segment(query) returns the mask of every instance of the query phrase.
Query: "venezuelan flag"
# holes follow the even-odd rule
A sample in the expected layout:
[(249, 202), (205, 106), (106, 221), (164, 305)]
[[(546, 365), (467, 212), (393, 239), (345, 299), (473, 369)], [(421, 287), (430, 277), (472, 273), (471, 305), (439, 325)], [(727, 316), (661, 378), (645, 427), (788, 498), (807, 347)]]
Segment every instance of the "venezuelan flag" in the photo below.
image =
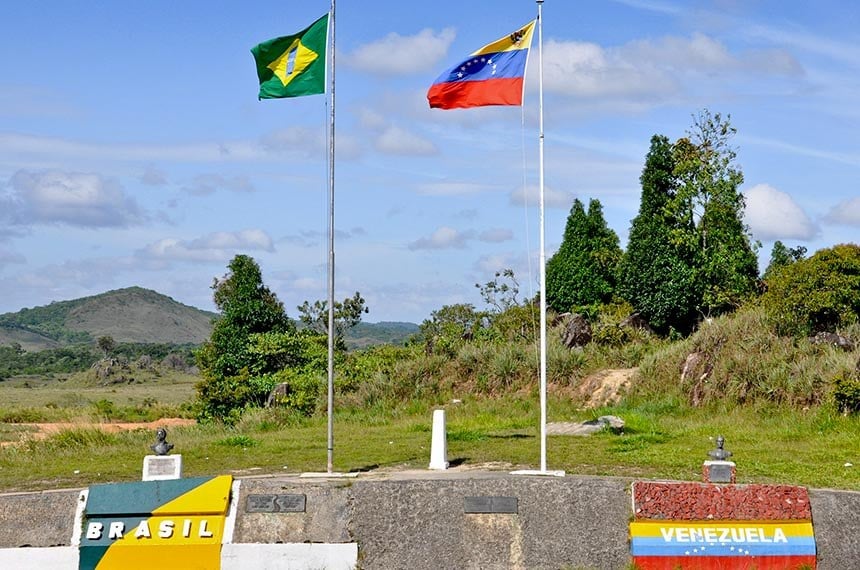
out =
[(536, 22), (532, 21), (508, 36), (495, 41), (472, 53), (468, 58), (441, 74), (429, 89), (427, 96), (431, 108), (449, 109), (499, 105), (521, 106), (523, 97), (523, 82), (529, 50)]

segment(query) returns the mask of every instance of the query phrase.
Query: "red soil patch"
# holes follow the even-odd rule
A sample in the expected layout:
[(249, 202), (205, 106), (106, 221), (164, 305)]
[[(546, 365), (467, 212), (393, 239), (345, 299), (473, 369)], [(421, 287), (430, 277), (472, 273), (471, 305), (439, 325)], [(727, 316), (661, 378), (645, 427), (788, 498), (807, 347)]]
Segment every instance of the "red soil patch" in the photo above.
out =
[[(17, 425), (35, 428), (35, 431), (29, 431), (21, 435), (25, 438), (44, 439), (51, 435), (65, 430), (78, 429), (99, 429), (111, 433), (141, 429), (154, 431), (160, 427), (176, 427), (192, 425), (197, 423), (194, 419), (175, 418), (164, 418), (149, 422), (128, 422), (106, 423), (80, 422), (40, 423), (22, 423)], [(0, 442), (0, 446), (10, 445), (17, 442)]]

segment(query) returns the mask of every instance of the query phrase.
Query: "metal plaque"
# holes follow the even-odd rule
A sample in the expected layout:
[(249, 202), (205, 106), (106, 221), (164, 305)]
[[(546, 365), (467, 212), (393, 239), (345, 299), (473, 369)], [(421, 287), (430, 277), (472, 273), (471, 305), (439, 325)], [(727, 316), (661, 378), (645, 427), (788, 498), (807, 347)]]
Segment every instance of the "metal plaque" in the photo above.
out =
[(252, 494), (247, 496), (245, 513), (272, 513), (295, 512), (305, 512), (306, 508), (306, 496), (303, 494)]
[(467, 514), (518, 514), (518, 497), (490, 496), (481, 496), (479, 497), (464, 497), (464, 512)]

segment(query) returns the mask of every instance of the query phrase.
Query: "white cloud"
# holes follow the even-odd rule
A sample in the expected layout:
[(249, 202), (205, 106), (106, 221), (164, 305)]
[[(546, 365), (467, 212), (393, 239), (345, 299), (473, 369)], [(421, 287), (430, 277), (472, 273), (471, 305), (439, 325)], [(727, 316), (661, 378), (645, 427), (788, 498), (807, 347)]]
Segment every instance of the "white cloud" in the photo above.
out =
[(744, 192), (746, 203), (745, 220), (756, 238), (764, 240), (773, 240), (790, 238), (805, 240), (813, 238), (818, 232), (818, 228), (794, 200), (786, 193), (782, 192), (767, 184), (758, 184)]
[(456, 35), (452, 28), (447, 28), (438, 33), (427, 28), (412, 36), (405, 36), (395, 33), (390, 33), (383, 38), (359, 47), (353, 53), (344, 55), (343, 59), (347, 65), (368, 73), (387, 76), (406, 75), (421, 73), (434, 70), (447, 52)]
[(185, 186), (181, 189), (190, 194), (200, 196), (212, 194), (221, 189), (242, 193), (247, 192), (254, 192), (254, 188), (247, 176), (242, 175), (230, 177), (226, 177), (216, 174), (202, 174), (195, 177), (190, 185)]
[(381, 153), (405, 156), (429, 156), (438, 154), (438, 149), (432, 141), (400, 126), (392, 124), (384, 115), (372, 109), (364, 107), (356, 111), (361, 126), (375, 134), (374, 148)]
[(61, 138), (11, 133), (0, 133), (0, 152), (9, 155), (44, 156), (54, 161), (59, 157), (82, 159), (157, 161), (174, 161), (213, 162), (256, 160), (269, 158), (259, 143), (244, 141), (232, 141), (221, 143), (159, 144), (148, 145), (140, 144), (99, 144)]
[(274, 251), (273, 242), (267, 233), (258, 229), (250, 229), (237, 232), (216, 232), (191, 240), (181, 240), (173, 238), (166, 238), (153, 243), (135, 253), (140, 258), (163, 261), (207, 262), (225, 260), (235, 253), (242, 251), (257, 250), (270, 252)]
[(81, 227), (125, 227), (141, 223), (146, 217), (135, 201), (124, 193), (122, 186), (117, 182), (104, 178), (98, 174), (55, 171), (36, 172), (21, 170), (14, 174), (10, 180), (10, 186), (13, 190), (11, 198), (6, 206), (7, 215), (12, 223), (21, 225), (58, 223)]
[[(525, 187), (518, 188), (509, 194), (509, 203), (512, 205), (522, 206), (524, 199), (528, 206), (538, 206), (540, 199), (538, 186), (532, 185), (528, 185)], [(570, 192), (560, 191), (545, 186), (544, 191), (544, 202), (546, 207), (551, 208), (560, 208), (565, 209), (570, 208), (574, 200), (574, 194)]]
[(502, 228), (493, 228), (482, 232), (477, 236), (480, 241), (492, 243), (499, 243), (513, 239), (513, 233), (510, 229)]
[(624, 54), (617, 50), (605, 49), (596, 44), (580, 42), (563, 42), (551, 40), (546, 43), (544, 51), (544, 86), (547, 91), (573, 96), (595, 98), (609, 96), (647, 97), (652, 98), (669, 95), (680, 90), (673, 77), (651, 66), (637, 66), (631, 61), (627, 61)]
[(669, 36), (657, 39), (638, 40), (616, 47), (603, 47), (593, 43), (549, 40), (545, 45), (544, 84), (547, 91), (578, 97), (593, 98), (613, 97), (645, 99), (652, 103), (662, 102), (669, 97), (683, 94), (687, 89), (684, 84), (692, 77), (700, 84), (702, 77), (715, 79), (736, 74), (798, 75), (803, 69), (793, 56), (782, 50), (760, 50), (734, 54), (720, 41), (701, 33), (695, 33), (689, 37)]
[(474, 237), (473, 232), (469, 231), (465, 232), (461, 232), (451, 227), (443, 226), (435, 231), (431, 236), (427, 237), (421, 238), (409, 244), (409, 250), (434, 249), (461, 249), (465, 247), (467, 241)]
[(438, 150), (434, 143), (429, 140), (419, 136), (400, 127), (394, 126), (389, 126), (380, 134), (375, 143), (375, 147), (378, 151), (389, 154), (400, 155), (429, 156), (438, 154)]
[(14, 263), (23, 263), (26, 261), (24, 257), (14, 252), (0, 248), (0, 268), (6, 265)]
[(164, 186), (167, 182), (167, 178), (165, 173), (159, 169), (149, 164), (139, 178), (143, 184), (151, 186)]
[(650, 0), (611, 0), (617, 3), (643, 10), (667, 14), (675, 14), (679, 13), (683, 10), (674, 4)]
[(460, 196), (476, 194), (491, 189), (488, 186), (476, 183), (458, 182), (437, 182), (433, 183), (420, 184), (417, 189), (420, 194), (434, 196)]
[(826, 219), (834, 223), (852, 226), (860, 226), (860, 197), (856, 197), (851, 199), (845, 200), (834, 206), (827, 215)]

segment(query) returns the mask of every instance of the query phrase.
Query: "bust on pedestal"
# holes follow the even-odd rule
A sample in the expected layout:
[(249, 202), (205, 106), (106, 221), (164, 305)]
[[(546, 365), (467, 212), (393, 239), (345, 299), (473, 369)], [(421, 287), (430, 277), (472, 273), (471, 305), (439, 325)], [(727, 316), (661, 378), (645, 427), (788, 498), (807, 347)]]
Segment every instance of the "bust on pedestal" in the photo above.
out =
[(703, 463), (703, 480), (707, 483), (725, 483), (734, 484), (736, 481), (736, 464), (728, 459), (733, 454), (729, 451), (724, 449), (725, 440), (723, 436), (719, 435), (716, 440), (717, 448), (709, 452), (709, 455), (712, 459)]
[(167, 442), (167, 432), (165, 428), (161, 427), (156, 431), (156, 443), (150, 446), (155, 455), (149, 455), (145, 456), (143, 466), (143, 481), (150, 481), (180, 479), (182, 476), (182, 455), (168, 455), (174, 445)]

